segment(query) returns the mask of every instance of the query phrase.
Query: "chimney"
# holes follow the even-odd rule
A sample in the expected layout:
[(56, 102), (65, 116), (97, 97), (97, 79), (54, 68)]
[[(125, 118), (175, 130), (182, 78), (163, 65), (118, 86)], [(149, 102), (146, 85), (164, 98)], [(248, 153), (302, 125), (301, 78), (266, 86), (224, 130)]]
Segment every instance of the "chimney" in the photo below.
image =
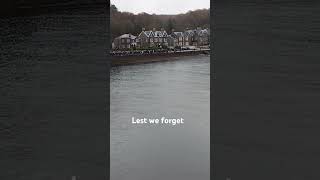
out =
[(164, 28), (161, 28), (161, 31), (164, 31)]
[(173, 33), (175, 30), (176, 29), (172, 29), (171, 32)]
[(143, 26), (142, 31), (145, 31), (145, 28)]
[(157, 31), (156, 30), (156, 28), (153, 28), (153, 32)]

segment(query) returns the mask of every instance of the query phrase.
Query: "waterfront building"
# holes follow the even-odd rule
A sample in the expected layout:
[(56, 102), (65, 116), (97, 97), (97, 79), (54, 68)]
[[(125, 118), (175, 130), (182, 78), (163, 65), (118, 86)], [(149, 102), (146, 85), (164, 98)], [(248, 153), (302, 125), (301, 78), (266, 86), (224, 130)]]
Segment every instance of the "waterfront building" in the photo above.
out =
[(205, 46), (209, 45), (210, 41), (210, 30), (208, 29), (199, 29), (201, 30), (197, 30), (197, 46)]
[(192, 46), (193, 45), (195, 40), (194, 38), (195, 36), (194, 37), (195, 33), (194, 30), (192, 30), (186, 29), (184, 32), (184, 43), (183, 45), (187, 47), (190, 46)]
[(112, 45), (113, 45), (113, 49), (120, 49), (118, 50), (130, 49), (136, 47), (136, 36), (135, 36), (131, 34), (124, 34), (120, 36), (115, 38)]
[(173, 30), (172, 31), (171, 37), (175, 38), (174, 39), (174, 41), (173, 46), (176, 47), (183, 47), (184, 45), (184, 33), (182, 32), (177, 32)]
[(168, 36), (167, 32), (163, 29), (165, 28), (161, 28), (160, 31), (153, 31), (154, 33), (154, 44), (158, 47), (168, 46), (167, 38)]
[(186, 29), (185, 31), (181, 32), (177, 32), (173, 30), (172, 31), (171, 37), (175, 40), (171, 41), (173, 42), (172, 46), (177, 47), (175, 46), (182, 47), (194, 46), (196, 47), (201, 46), (205, 46), (209, 45), (210, 39), (210, 33), (209, 29), (202, 29), (199, 27), (197, 28), (192, 30)]
[(208, 46), (210, 42), (210, 29), (201, 29), (199, 26), (198, 28), (189, 30), (188, 28), (184, 31), (175, 31), (172, 28), (172, 32), (169, 36), (166, 31), (162, 28), (159, 30), (154, 29), (146, 31), (143, 27), (141, 33), (137, 36), (130, 34), (124, 34), (114, 39), (112, 45), (112, 49), (119, 50), (126, 50), (131, 49), (136, 47), (144, 49), (145, 48), (153, 48), (157, 47), (161, 48), (168, 47), (188, 47), (192, 46), (196, 47), (203, 46)]
[(141, 48), (157, 47), (161, 47), (168, 46), (168, 40), (167, 42), (168, 35), (166, 31), (162, 28), (160, 29), (162, 30), (158, 31), (154, 28), (151, 30), (146, 31), (145, 28), (143, 28), (141, 33), (138, 35), (137, 40), (137, 46)]

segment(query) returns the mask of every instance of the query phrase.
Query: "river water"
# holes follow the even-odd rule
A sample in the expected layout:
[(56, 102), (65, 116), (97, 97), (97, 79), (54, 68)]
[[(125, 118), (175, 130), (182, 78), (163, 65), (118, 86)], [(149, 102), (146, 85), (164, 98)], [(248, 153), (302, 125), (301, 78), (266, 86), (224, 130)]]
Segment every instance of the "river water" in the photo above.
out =
[[(210, 56), (200, 55), (199, 56), (179, 57), (177, 60), (153, 63), (114, 67), (110, 71), (110, 99), (111, 103), (110, 110), (111, 116), (110, 123), (111, 135), (110, 133), (111, 180), (187, 180), (210, 180), (210, 110)], [(139, 118), (184, 118), (184, 124), (175, 125), (167, 124), (132, 124), (132, 117)]]

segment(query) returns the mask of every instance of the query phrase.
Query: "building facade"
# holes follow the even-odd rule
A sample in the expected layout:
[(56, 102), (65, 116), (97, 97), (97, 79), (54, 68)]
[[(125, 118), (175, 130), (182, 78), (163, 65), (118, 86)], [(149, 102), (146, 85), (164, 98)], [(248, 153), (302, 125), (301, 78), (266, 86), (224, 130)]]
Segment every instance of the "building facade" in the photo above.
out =
[(208, 29), (198, 29), (197, 32), (197, 36), (196, 40), (197, 42), (197, 46), (206, 46), (210, 44), (210, 30)]
[(210, 41), (210, 33), (209, 29), (205, 29), (197, 28), (198, 29), (191, 30), (187, 29), (183, 32), (177, 32), (173, 30), (172, 29), (172, 33), (170, 36), (174, 39), (170, 45), (174, 47), (183, 47), (194, 46), (196, 47), (201, 46), (205, 46), (209, 45)]
[(183, 47), (184, 45), (184, 34), (183, 32), (179, 32), (172, 30), (171, 38), (172, 36), (174, 40), (173, 43), (174, 41), (173, 46), (174, 47)]
[(195, 35), (194, 37), (195, 33), (194, 30), (190, 30), (186, 29), (188, 30), (184, 31), (184, 46), (193, 46), (195, 41), (195, 37), (194, 39)]
[(155, 29), (146, 31), (143, 27), (141, 33), (137, 36), (130, 34), (124, 34), (114, 39), (112, 45), (112, 49), (117, 50), (127, 50), (135, 48), (139, 48), (143, 49), (150, 48), (162, 48), (169, 47), (173, 48), (178, 47), (188, 47), (192, 46), (196, 47), (203, 46), (209, 46), (210, 42), (210, 29), (204, 29), (198, 28), (189, 30), (188, 28), (184, 31), (176, 31), (172, 30), (172, 32), (169, 36), (166, 31), (162, 27), (159, 31)]
[(168, 46), (168, 40), (167, 42), (168, 35), (166, 31), (165, 31), (162, 27), (160, 31), (158, 31), (154, 28), (153, 30), (144, 31), (146, 30), (143, 28), (141, 33), (138, 35), (137, 40), (137, 47), (141, 48), (160, 47)]
[(122, 50), (131, 49), (136, 47), (136, 36), (135, 36), (131, 34), (124, 34), (120, 36), (116, 38), (115, 38), (112, 44), (113, 47), (112, 48), (116, 50)]

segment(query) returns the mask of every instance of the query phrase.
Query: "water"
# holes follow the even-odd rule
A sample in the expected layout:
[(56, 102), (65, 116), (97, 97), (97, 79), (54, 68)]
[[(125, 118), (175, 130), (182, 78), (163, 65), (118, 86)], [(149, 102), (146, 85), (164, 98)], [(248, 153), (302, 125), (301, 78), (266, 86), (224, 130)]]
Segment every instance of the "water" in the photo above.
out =
[[(201, 56), (180, 57), (176, 59), (180, 60), (116, 67), (111, 68), (110, 81), (110, 98), (111, 104), (110, 108), (111, 117), (110, 121), (111, 135), (110, 143), (111, 169), (111, 180), (148, 180), (152, 179), (157, 180), (209, 180), (210, 176), (210, 110), (209, 112), (210, 104), (210, 56), (199, 55)], [(160, 118), (163, 116), (169, 118), (184, 118), (184, 124), (172, 126), (173, 125), (135, 125), (131, 123), (131, 116), (139, 118)]]

